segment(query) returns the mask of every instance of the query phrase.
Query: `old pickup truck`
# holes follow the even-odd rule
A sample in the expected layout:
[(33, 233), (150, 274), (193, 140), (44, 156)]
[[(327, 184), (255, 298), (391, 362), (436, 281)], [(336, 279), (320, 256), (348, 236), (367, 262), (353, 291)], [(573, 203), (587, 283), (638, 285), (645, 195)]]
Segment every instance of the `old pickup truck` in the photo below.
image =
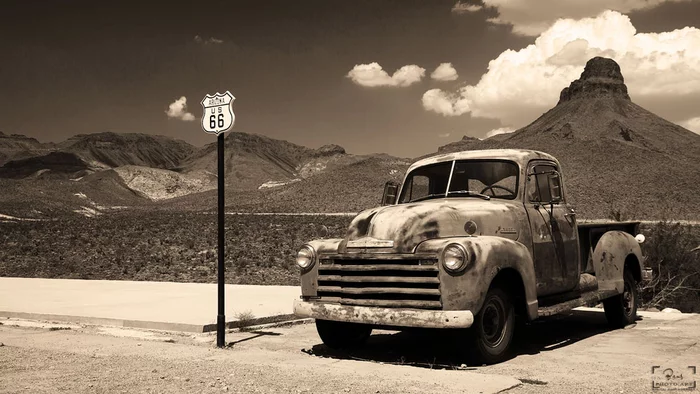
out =
[(387, 182), (381, 206), (361, 212), (352, 220), (344, 239), (319, 239), (303, 244), (295, 260), (301, 269), (301, 298), (294, 301), (294, 314), (315, 319), (318, 333), (324, 344), (332, 348), (349, 348), (363, 344), (375, 328), (399, 330), (411, 327), (452, 329), (464, 334), (461, 338), (472, 356), (482, 363), (500, 362), (509, 356), (517, 321), (523, 323), (583, 306), (592, 306), (602, 302), (608, 322), (615, 327), (622, 327), (635, 321), (638, 302), (637, 283), (650, 279), (651, 271), (645, 268), (638, 222), (597, 222), (578, 223), (574, 209), (567, 202), (567, 194), (559, 162), (549, 154), (528, 150), (483, 150), (443, 154), (420, 160), (410, 166), (401, 185)]

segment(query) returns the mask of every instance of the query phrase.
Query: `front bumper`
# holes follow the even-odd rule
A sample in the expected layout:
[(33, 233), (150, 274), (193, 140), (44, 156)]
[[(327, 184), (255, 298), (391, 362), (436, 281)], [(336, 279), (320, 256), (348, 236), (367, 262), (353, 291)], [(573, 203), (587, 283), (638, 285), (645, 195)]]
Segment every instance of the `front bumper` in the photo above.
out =
[(471, 311), (416, 310), (418, 309), (353, 306), (294, 300), (294, 314), (300, 317), (307, 318), (388, 326), (431, 328), (468, 328), (474, 323), (474, 317)]

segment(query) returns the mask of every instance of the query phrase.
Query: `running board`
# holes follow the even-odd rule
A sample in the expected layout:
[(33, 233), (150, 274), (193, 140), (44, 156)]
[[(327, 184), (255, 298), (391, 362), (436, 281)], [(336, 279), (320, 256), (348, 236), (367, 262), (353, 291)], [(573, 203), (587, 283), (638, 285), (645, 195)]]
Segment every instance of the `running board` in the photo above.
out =
[(549, 316), (568, 311), (581, 306), (593, 306), (605, 299), (615, 296), (619, 294), (616, 290), (599, 290), (582, 294), (580, 297), (554, 305), (543, 307), (538, 309), (538, 316)]

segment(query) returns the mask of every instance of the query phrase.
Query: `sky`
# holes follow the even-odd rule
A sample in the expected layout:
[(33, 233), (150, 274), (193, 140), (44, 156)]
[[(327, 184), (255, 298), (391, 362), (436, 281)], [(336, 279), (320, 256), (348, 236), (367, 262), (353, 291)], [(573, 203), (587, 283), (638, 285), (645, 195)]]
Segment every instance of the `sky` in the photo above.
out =
[(472, 1), (412, 0), (271, 0), (187, 1), (151, 2), (126, 0), (117, 2), (4, 0), (0, 19), (0, 132), (29, 135), (43, 141), (58, 142), (77, 134), (111, 131), (166, 135), (201, 146), (215, 139), (201, 130), (202, 98), (208, 93), (229, 91), (234, 95), (235, 131), (259, 134), (314, 148), (327, 144), (339, 144), (352, 154), (383, 153), (409, 158), (436, 151), (437, 147), (467, 136), (481, 138), (525, 126), (557, 103), (560, 91), (579, 76), (587, 59), (600, 55), (614, 58), (621, 66), (632, 100), (658, 115), (700, 133), (700, 0), (476, 0)]

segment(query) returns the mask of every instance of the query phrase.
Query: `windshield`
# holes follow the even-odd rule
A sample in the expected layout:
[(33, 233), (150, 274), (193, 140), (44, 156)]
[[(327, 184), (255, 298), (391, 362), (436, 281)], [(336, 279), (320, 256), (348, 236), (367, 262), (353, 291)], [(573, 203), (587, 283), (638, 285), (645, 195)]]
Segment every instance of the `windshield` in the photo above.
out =
[(517, 195), (518, 181), (518, 167), (515, 163), (507, 161), (485, 160), (465, 160), (454, 162), (444, 162), (417, 168), (410, 172), (402, 189), (399, 203), (414, 202), (433, 198), (456, 197), (479, 197), (485, 199), (495, 198), (508, 199), (515, 199)]

